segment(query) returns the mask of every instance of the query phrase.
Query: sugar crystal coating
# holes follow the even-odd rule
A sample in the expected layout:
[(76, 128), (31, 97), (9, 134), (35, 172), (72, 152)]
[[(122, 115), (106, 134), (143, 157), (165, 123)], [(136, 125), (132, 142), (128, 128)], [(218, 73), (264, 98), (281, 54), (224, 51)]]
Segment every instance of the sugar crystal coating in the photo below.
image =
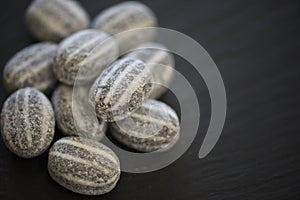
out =
[(1, 132), (3, 140), (9, 150), (20, 157), (27, 158), (35, 157), (43, 153), (49, 146), (54, 136), (55, 123), (54, 114), (51, 103), (43, 93), (33, 88), (25, 88), (17, 91), (10, 96), (8, 98), (5, 102), (1, 114)]
[(48, 170), (51, 177), (62, 186), (74, 192), (87, 195), (98, 195), (106, 193), (112, 190), (116, 185), (120, 176), (120, 165), (119, 160), (115, 153), (112, 150), (101, 143), (86, 138), (76, 137), (65, 137), (54, 143), (49, 152), (48, 163)]

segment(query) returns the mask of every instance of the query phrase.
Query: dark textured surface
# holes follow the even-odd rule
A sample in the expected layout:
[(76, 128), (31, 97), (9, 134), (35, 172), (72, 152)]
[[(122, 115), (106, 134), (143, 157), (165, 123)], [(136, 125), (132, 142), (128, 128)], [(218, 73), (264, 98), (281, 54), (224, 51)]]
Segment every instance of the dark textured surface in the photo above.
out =
[[(131, 174), (123, 173), (116, 189), (107, 195), (92, 198), (78, 195), (64, 189), (53, 181), (47, 173), (47, 155), (31, 160), (20, 159), (10, 153), (0, 140), (0, 199), (137, 199), (246, 199), (298, 199), (300, 195), (300, 163), (299, 152), (300, 148), (299, 103), (300, 71), (299, 66), (300, 36), (300, 4), (298, 0), (289, 0), (285, 1), (269, 0), (264, 1), (252, 0), (243, 1), (237, 0), (189, 0), (148, 0), (144, 1), (157, 13), (161, 26), (174, 29), (187, 34), (203, 45), (215, 61), (223, 77), (227, 92), (228, 102), (227, 120), (220, 140), (209, 156), (202, 160), (197, 157), (199, 148), (208, 124), (210, 113), (208, 92), (200, 76), (181, 59), (177, 57), (177, 67), (187, 76), (198, 93), (201, 111), (201, 120), (199, 134), (190, 149), (177, 161), (170, 166), (155, 172), (144, 174)], [(23, 17), (28, 0), (11, 0), (2, 2), (0, 13), (1, 27), (1, 49), (0, 64), (2, 68), (6, 61), (17, 51), (34, 41), (26, 30)], [(90, 0), (81, 2), (94, 17), (101, 9), (120, 1), (112, 0), (108, 1)], [(162, 99), (177, 108), (177, 102), (169, 92)], [(7, 95), (1, 86), (1, 104)]]

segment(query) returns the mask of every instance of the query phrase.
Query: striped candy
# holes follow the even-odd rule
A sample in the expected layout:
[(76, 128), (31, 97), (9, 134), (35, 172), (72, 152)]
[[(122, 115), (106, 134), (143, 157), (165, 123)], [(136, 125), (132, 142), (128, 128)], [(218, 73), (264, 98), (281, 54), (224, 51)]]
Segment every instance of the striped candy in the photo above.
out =
[(176, 112), (171, 108), (167, 105), (161, 102), (155, 100), (147, 99), (138, 110), (133, 113), (127, 118), (117, 122), (112, 123), (110, 127), (111, 133), (115, 139), (127, 146), (134, 149), (138, 150), (142, 152), (151, 152), (157, 150), (166, 150), (170, 148), (175, 144), (179, 137), (179, 121)]
[(49, 152), (48, 165), (48, 170), (51, 177), (58, 183), (64, 187), (74, 192), (87, 195), (98, 195), (106, 193), (112, 190), (118, 181), (120, 176), (120, 166), (119, 159), (113, 151), (104, 145), (98, 142), (89, 139), (77, 137), (64, 137), (56, 142), (51, 148)]
[(26, 87), (33, 87), (43, 92), (50, 93), (56, 84), (56, 80), (54, 75), (52, 71), (54, 58), (56, 54), (57, 50), (57, 45), (52, 43), (42, 42), (44, 43), (38, 43), (25, 48), (16, 54), (9, 60), (5, 66), (3, 73), (5, 86), (8, 91), (12, 92), (18, 89)]
[(149, 69), (151, 71), (154, 83), (153, 84), (153, 88), (152, 90), (149, 98), (159, 98), (166, 90), (172, 79), (174, 73), (173, 69), (175, 64), (174, 57), (172, 54), (168, 53), (168, 52), (167, 48), (160, 44), (156, 43), (147, 43), (140, 46), (132, 52), (126, 55), (126, 57), (130, 57), (139, 59), (145, 62), (145, 63)]
[(59, 46), (57, 54), (55, 58), (54, 72), (58, 80), (64, 83), (69, 85), (73, 85), (76, 79), (76, 84), (84, 84), (88, 82), (94, 81), (105, 67), (115, 60), (118, 54), (118, 48), (114, 40), (107, 34), (101, 31), (91, 29), (87, 29), (75, 33), (62, 41)]
[(38, 39), (44, 41), (52, 41), (57, 42), (75, 32), (84, 29), (88, 27), (89, 23), (89, 17), (87, 13), (77, 1), (69, 0), (34, 0), (28, 8), (25, 17), (28, 27), (32, 34)]
[(150, 72), (147, 68), (143, 62), (137, 59), (129, 58), (124, 58), (115, 62), (104, 71), (94, 83), (90, 91), (90, 102), (95, 108), (96, 113), (98, 117), (103, 119), (106, 121), (117, 121), (122, 119), (128, 116), (132, 112), (136, 110), (149, 95), (151, 90), (151, 76)]
[(55, 90), (52, 96), (52, 101), (54, 108), (55, 113), (56, 121), (60, 130), (66, 135), (72, 136), (73, 135), (78, 135), (94, 139), (100, 141), (105, 133), (107, 127), (106, 123), (102, 120), (98, 120), (94, 113), (93, 109), (88, 103), (88, 94), (89, 88), (85, 87), (80, 87), (74, 88), (75, 95), (73, 96), (73, 87), (64, 85), (62, 84)]
[[(101, 12), (94, 20), (91, 27), (102, 30), (112, 35), (114, 35), (122, 32), (140, 28), (149, 27), (153, 27), (157, 25), (157, 20), (153, 12), (145, 5), (139, 2), (131, 1), (118, 4), (107, 9)], [(137, 32), (133, 31), (125, 33), (122, 33), (122, 35), (118, 35), (116, 38), (122, 53), (127, 51), (137, 46), (142, 43), (150, 41), (153, 39), (155, 33), (152, 31), (141, 31), (141, 30)]]
[(43, 153), (49, 146), (53, 139), (55, 124), (54, 113), (50, 102), (44, 94), (33, 88), (25, 88), (19, 90), (14, 93), (6, 100), (2, 109), (1, 118), (1, 131), (4, 143), (9, 150), (20, 157), (27, 158), (35, 157)]

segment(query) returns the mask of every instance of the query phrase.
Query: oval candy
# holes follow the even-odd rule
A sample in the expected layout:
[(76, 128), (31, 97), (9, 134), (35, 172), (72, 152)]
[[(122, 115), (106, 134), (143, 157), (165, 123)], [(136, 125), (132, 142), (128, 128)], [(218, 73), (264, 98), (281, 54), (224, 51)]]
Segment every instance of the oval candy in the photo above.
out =
[(53, 66), (54, 58), (56, 54), (58, 48), (56, 44), (45, 42), (28, 46), (20, 51), (11, 58), (7, 63), (4, 68), (3, 74), (4, 78), (4, 82), (7, 90), (10, 92), (26, 87), (32, 87), (46, 93), (50, 93), (54, 88), (57, 81), (53, 73)]
[(54, 114), (51, 103), (45, 95), (39, 91), (33, 88), (25, 88), (17, 91), (10, 96), (8, 98), (5, 102), (1, 114), (1, 132), (4, 143), (10, 151), (22, 158), (30, 158), (38, 156), (44, 152), (49, 146), (53, 139), (54, 135), (55, 123)]
[(58, 51), (55, 59), (54, 68), (54, 72), (58, 80), (63, 83), (68, 85), (72, 85), (76, 82), (77, 85), (81, 85), (89, 83), (94, 81), (99, 75), (105, 67), (110, 64), (115, 60), (118, 55), (118, 48), (113, 38), (112, 38), (107, 34), (99, 30), (87, 29), (75, 33), (62, 41), (59, 45)]
[(120, 176), (120, 165), (119, 160), (115, 153), (112, 150), (101, 143), (86, 138), (74, 137), (65, 137), (54, 143), (49, 152), (48, 163), (48, 171), (51, 177), (62, 186), (74, 192), (86, 195), (98, 195), (106, 193), (112, 190), (116, 185)]
[(77, 1), (69, 0), (34, 0), (30, 5), (27, 10), (25, 16), (26, 21), (29, 29), (34, 36), (38, 39), (44, 41), (50, 41), (57, 42), (77, 31), (87, 28), (89, 24), (89, 17), (87, 13), (83, 8)]
[(151, 91), (151, 76), (150, 72), (147, 68), (143, 62), (137, 59), (129, 58), (124, 58), (115, 62), (103, 71), (99, 77), (94, 83), (90, 91), (90, 103), (94, 106), (97, 116), (102, 119), (106, 121), (117, 121), (127, 117), (130, 113), (136, 110), (149, 95)]

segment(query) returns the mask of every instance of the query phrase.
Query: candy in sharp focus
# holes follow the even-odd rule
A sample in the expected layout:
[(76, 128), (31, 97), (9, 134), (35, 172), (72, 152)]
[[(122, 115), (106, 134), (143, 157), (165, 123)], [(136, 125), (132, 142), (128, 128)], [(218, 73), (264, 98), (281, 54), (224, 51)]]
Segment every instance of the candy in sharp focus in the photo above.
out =
[[(56, 121), (59, 128), (65, 135), (70, 136), (81, 136), (91, 138), (100, 141), (104, 135), (107, 127), (106, 123), (102, 120), (98, 120), (94, 114), (94, 110), (88, 102), (88, 97), (89, 87), (84, 86), (73, 88), (73, 87), (61, 84), (54, 92), (52, 96), (52, 101), (55, 113)], [(73, 95), (73, 91), (76, 93)]]
[(74, 192), (87, 195), (98, 195), (106, 193), (112, 190), (116, 185), (120, 176), (120, 165), (119, 160), (115, 153), (112, 150), (101, 143), (89, 139), (77, 137), (65, 137), (54, 143), (49, 152), (48, 163), (48, 170), (51, 177), (62, 186)]
[(153, 81), (154, 81), (152, 90), (149, 98), (155, 99), (160, 97), (166, 90), (170, 83), (172, 79), (174, 74), (174, 70), (175, 62), (173, 54), (169, 53), (166, 47), (158, 43), (146, 43), (133, 50), (134, 51), (124, 56), (134, 58), (142, 60), (146, 65), (152, 73)]
[(1, 132), (4, 143), (9, 150), (20, 157), (26, 158), (30, 158), (38, 156), (44, 152), (48, 148), (54, 137), (55, 121), (54, 114), (51, 103), (45, 95), (36, 89), (27, 87), (27, 88), (21, 89), (12, 94), (5, 102), (1, 114)]
[(18, 89), (26, 87), (33, 87), (41, 91), (46, 93), (50, 93), (54, 88), (57, 81), (53, 73), (53, 66), (54, 58), (56, 54), (58, 48), (56, 44), (47, 42), (43, 42), (28, 46), (17, 53), (9, 60), (5, 66), (3, 71), (4, 83), (8, 92), (12, 92)]
[(77, 31), (87, 28), (89, 24), (89, 16), (83, 8), (77, 1), (69, 0), (34, 0), (30, 5), (27, 10), (25, 16), (26, 22), (29, 29), (34, 36), (38, 39), (44, 41), (50, 41), (57, 42)]
[[(150, 8), (143, 4), (139, 2), (133, 1), (128, 2), (124, 2), (113, 6), (104, 10), (96, 17), (92, 23), (92, 27), (98, 29), (102, 30), (112, 35), (115, 35), (120, 48), (120, 52), (124, 53), (142, 43), (151, 41), (155, 35), (155, 31), (147, 29), (144, 32), (141, 28), (149, 27), (153, 27), (157, 26), (157, 20), (155, 15)], [(131, 31), (129, 30), (140, 29), (139, 31)], [(126, 34), (125, 31), (129, 31)]]
[(124, 58), (118, 60), (105, 69), (102, 73), (94, 83), (90, 90), (89, 99), (90, 103), (94, 106), (97, 116), (102, 119), (106, 121), (117, 121), (127, 117), (129, 114), (139, 108), (142, 103), (149, 95), (151, 91), (152, 86), (151, 85), (151, 73), (143, 62), (137, 59), (129, 58)]
[(113, 137), (123, 144), (129, 147), (137, 150), (143, 152), (150, 152), (158, 150), (166, 150), (170, 148), (175, 144), (179, 137), (180, 132), (179, 123), (178, 117), (175, 111), (170, 107), (164, 103), (156, 100), (147, 99), (142, 105), (139, 109), (132, 113), (129, 117), (117, 122), (111, 123), (110, 127), (111, 133)]
[(87, 29), (75, 33), (63, 40), (59, 45), (58, 51), (55, 59), (54, 68), (54, 72), (57, 79), (61, 82), (68, 85), (72, 85), (76, 82), (77, 85), (81, 85), (89, 83), (94, 81), (98, 77), (102, 70), (114, 61), (118, 55), (118, 48), (116, 43), (114, 39), (104, 32), (99, 30)]

